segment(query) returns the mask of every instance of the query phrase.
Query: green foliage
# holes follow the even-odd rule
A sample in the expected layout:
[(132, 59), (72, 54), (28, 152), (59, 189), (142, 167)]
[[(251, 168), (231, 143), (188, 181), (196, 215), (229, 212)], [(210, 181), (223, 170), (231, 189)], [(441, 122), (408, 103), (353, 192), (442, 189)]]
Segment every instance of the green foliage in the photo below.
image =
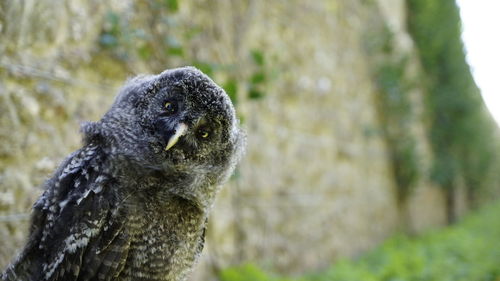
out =
[(496, 129), (485, 112), (479, 91), (476, 86), (466, 62), (462, 42), (460, 36), (461, 30), (459, 12), (454, 0), (435, 1), (431, 0), (407, 0), (408, 6), (408, 26), (418, 48), (425, 73), (425, 86), (427, 90), (427, 105), (430, 124), (430, 138), (435, 158), (432, 171), (432, 179), (445, 188), (452, 189), (459, 174), (464, 178), (470, 195), (486, 188), (487, 178), (491, 171), (496, 153), (494, 132)]
[(216, 64), (210, 62), (196, 61), (192, 63), (192, 65), (201, 70), (201, 71), (209, 76), (212, 76), (218, 67)]
[(135, 3), (136, 14), (148, 14), (148, 18), (136, 17), (111, 11), (106, 14), (99, 42), (101, 47), (111, 53), (114, 57), (124, 61), (142, 60), (154, 71), (159, 72), (166, 68), (181, 65), (192, 65), (198, 68), (210, 77), (222, 77), (220, 82), (234, 103), (238, 102), (239, 90), (243, 92), (248, 100), (258, 100), (265, 97), (269, 80), (270, 72), (265, 53), (259, 49), (253, 49), (249, 51), (246, 61), (237, 63), (245, 66), (236, 71), (234, 65), (210, 60), (200, 60), (189, 47), (190, 41), (195, 35), (203, 31), (203, 27), (193, 25), (183, 30), (176, 27), (176, 13), (179, 9), (179, 2), (175, 0), (147, 0)]
[(173, 12), (177, 12), (179, 8), (179, 4), (177, 0), (164, 0), (164, 4), (167, 8), (168, 9)]
[(405, 76), (406, 62), (404, 58), (394, 62), (387, 60), (375, 71), (376, 81), (379, 91), (379, 111), (382, 117), (384, 126), (384, 132), (389, 146), (388, 146), (391, 156), (391, 160), (395, 178), (398, 188), (398, 197), (400, 202), (404, 202), (408, 197), (413, 189), (421, 174), (419, 157), (416, 148), (416, 141), (411, 131), (413, 116), (414, 116), (409, 95), (411, 88)]
[(101, 35), (99, 43), (104, 47), (109, 48), (113, 48), (118, 46), (118, 39), (120, 35), (120, 29), (121, 31), (120, 23), (120, 19), (119, 15), (109, 10), (105, 17), (105, 22), (104, 31)]
[(364, 48), (371, 60), (371, 70), (377, 90), (377, 108), (382, 121), (382, 131), (388, 144), (392, 168), (397, 186), (397, 194), (400, 206), (403, 206), (421, 176), (420, 159), (416, 146), (417, 142), (412, 130), (414, 123), (414, 115), (410, 93), (413, 88), (407, 76), (406, 72), (408, 59), (395, 52), (393, 39), (394, 35), (385, 25), (378, 28), (371, 28), (365, 35)]
[(248, 98), (251, 100), (257, 100), (263, 98), (265, 94), (266, 83), (268, 79), (268, 71), (264, 54), (261, 50), (255, 49), (250, 51), (250, 55), (252, 60), (254, 64), (254, 69), (250, 76), (248, 83)]
[(263, 271), (255, 265), (248, 264), (237, 268), (230, 268), (222, 272), (221, 271), (220, 280), (223, 281), (280, 281), (293, 280), (280, 277), (274, 277)]
[[(99, 41), (100, 46), (115, 57), (123, 61), (141, 60), (147, 63), (155, 71), (162, 71), (168, 65), (172, 58), (184, 58), (186, 54), (183, 44), (183, 36), (174, 31), (176, 27), (176, 14), (179, 9), (179, 0), (147, 0), (135, 2), (133, 7), (137, 12), (133, 15), (120, 13), (110, 10), (105, 17)], [(191, 36), (197, 30), (194, 28), (185, 32)], [(135, 15), (148, 14), (146, 18)]]
[(499, 265), (500, 257), (500, 221), (498, 217), (500, 213), (500, 202), (481, 209), (478, 213), (471, 215), (458, 224), (448, 228), (426, 234), (418, 238), (413, 238), (401, 235), (388, 240), (382, 245), (371, 252), (354, 261), (342, 260), (326, 271), (297, 278), (287, 278), (270, 275), (251, 265), (228, 269), (222, 272), (221, 281), (244, 281), (248, 280), (261, 281), (284, 281), (288, 280), (305, 281), (425, 281), (495, 281), (500, 279), (500, 269)]
[(237, 95), (238, 91), (238, 84), (237, 80), (233, 78), (229, 78), (223, 85), (223, 87), (233, 103), (234, 104), (236, 105), (238, 103), (238, 99)]
[(251, 51), (251, 56), (254, 62), (259, 66), (264, 66), (265, 62), (265, 60), (263, 52), (259, 50), (255, 49)]

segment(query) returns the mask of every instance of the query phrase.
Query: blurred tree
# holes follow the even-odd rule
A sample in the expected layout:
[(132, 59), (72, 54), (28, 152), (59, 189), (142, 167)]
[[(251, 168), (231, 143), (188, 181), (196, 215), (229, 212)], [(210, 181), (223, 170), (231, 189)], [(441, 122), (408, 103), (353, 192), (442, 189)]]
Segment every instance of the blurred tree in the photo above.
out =
[(427, 103), (430, 126), (430, 138), (435, 157), (432, 172), (432, 179), (440, 185), (446, 191), (448, 221), (453, 222), (456, 218), (454, 202), (457, 183), (462, 176), (466, 184), (470, 204), (475, 205), (477, 196), (488, 184), (497, 151), (497, 147), (493, 141), (496, 129), (485, 109), (477, 87), (466, 62), (463, 44), (461, 40), (461, 32), (460, 19), (458, 8), (454, 0), (435, 1), (431, 0), (408, 0), (408, 21), (409, 29), (418, 47), (426, 78), (423, 84), (427, 90)]

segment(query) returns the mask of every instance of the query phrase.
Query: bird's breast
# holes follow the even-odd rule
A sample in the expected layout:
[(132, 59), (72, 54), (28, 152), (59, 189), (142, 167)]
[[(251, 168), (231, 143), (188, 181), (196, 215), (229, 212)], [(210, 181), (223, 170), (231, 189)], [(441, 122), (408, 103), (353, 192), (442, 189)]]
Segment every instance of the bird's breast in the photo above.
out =
[(138, 280), (142, 279), (151, 280), (183, 280), (181, 276), (186, 276), (197, 259), (199, 254), (200, 244), (203, 240), (203, 230), (205, 226), (205, 218), (201, 213), (187, 208), (178, 208), (181, 206), (168, 206), (161, 210), (145, 208), (142, 213), (129, 216), (127, 229), (131, 241), (128, 251), (128, 255), (124, 272), (123, 271), (124, 280)]

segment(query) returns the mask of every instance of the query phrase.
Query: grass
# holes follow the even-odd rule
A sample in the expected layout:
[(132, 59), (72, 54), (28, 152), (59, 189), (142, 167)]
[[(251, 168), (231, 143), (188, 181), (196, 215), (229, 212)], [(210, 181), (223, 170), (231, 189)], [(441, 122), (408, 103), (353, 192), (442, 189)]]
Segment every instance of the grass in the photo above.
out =
[(356, 260), (341, 260), (325, 271), (300, 277), (284, 277), (264, 272), (256, 266), (250, 264), (224, 270), (220, 276), (220, 280), (225, 281), (349, 281), (466, 281), (500, 281), (500, 202), (486, 206), (472, 214), (467, 216), (457, 224), (446, 228), (430, 232), (418, 237), (399, 235), (388, 240), (379, 247)]

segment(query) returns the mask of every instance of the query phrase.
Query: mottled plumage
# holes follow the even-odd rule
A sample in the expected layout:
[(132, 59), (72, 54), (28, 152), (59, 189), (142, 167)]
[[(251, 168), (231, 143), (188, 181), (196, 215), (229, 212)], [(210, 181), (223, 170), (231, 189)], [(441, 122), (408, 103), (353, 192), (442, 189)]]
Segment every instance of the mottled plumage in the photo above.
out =
[(27, 244), (16, 260), (3, 273), (2, 280), (184, 280), (202, 250), (208, 214), (219, 187), (231, 174), (244, 147), (244, 137), (238, 126), (233, 107), (226, 93), (210, 79), (195, 68), (188, 67), (164, 71), (160, 75), (138, 77), (129, 81), (121, 91), (111, 108), (100, 121), (82, 125), (83, 147), (69, 156), (46, 183), (44, 193), (34, 205), (30, 233)]

